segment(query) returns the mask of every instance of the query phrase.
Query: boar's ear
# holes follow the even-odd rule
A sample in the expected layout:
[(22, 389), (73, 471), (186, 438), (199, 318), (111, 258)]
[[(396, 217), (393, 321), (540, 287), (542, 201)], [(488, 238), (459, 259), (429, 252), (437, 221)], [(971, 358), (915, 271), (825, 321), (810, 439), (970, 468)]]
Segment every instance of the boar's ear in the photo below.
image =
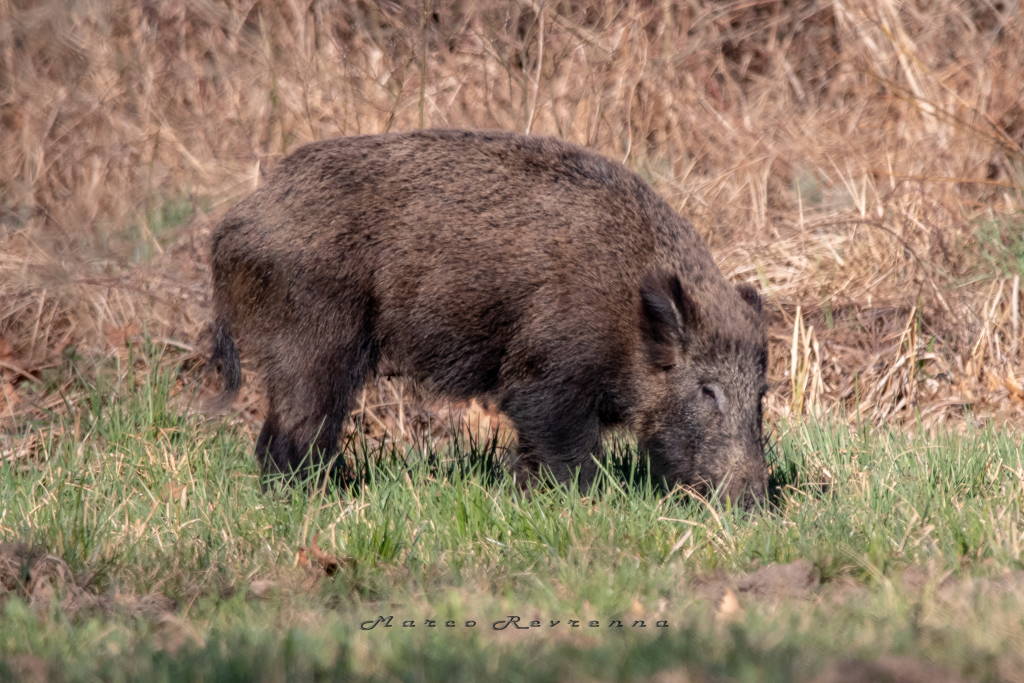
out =
[(651, 363), (663, 369), (670, 369), (678, 360), (678, 356), (693, 334), (699, 320), (699, 306), (683, 289), (677, 276), (662, 271), (647, 276), (641, 286), (642, 328)]
[(745, 283), (736, 284), (736, 289), (743, 300), (747, 303), (759, 314), (763, 314), (763, 302), (761, 296), (752, 285)]

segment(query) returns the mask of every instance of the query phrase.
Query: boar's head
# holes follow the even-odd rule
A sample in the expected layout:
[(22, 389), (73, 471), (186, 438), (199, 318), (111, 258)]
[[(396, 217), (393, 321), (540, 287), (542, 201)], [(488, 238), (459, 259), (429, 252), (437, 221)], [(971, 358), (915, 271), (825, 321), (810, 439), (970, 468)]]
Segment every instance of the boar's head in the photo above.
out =
[(640, 447), (650, 458), (652, 473), (670, 486), (681, 484), (706, 494), (715, 491), (736, 503), (747, 506), (765, 497), (768, 474), (762, 438), (762, 402), (766, 389), (767, 344), (761, 298), (749, 284), (726, 288), (718, 297), (703, 296), (707, 303), (700, 303), (681, 284), (677, 276), (660, 271), (645, 278), (640, 293), (641, 370), (640, 403), (636, 423)]

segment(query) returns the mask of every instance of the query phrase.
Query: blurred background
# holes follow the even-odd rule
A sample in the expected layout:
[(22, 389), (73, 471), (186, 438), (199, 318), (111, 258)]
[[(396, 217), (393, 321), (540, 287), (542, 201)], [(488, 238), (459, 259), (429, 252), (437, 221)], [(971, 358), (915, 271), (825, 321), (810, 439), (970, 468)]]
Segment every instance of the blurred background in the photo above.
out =
[[(756, 284), (767, 298), (771, 324), (771, 418), (807, 415), (860, 423), (968, 424), (983, 421), (1021, 424), (1024, 411), (1021, 275), (1024, 270), (1024, 20), (1017, 0), (706, 0), (314, 1), (308, 0), (0, 1), (0, 420), (10, 423), (73, 405), (97, 371), (143, 372), (155, 362), (180, 365), (182, 395), (193, 395), (207, 348), (208, 298), (207, 241), (216, 219), (290, 149), (317, 138), (429, 127), (493, 128), (558, 136), (620, 160), (651, 183), (705, 237), (727, 277)], [(365, 431), (402, 436), (454, 414), (486, 421), (496, 416), (485, 407), (436, 405), (399, 384), (380, 379), (365, 393), (355, 416)], [(243, 420), (256, 420), (261, 409), (258, 387), (251, 381), (237, 408)]]

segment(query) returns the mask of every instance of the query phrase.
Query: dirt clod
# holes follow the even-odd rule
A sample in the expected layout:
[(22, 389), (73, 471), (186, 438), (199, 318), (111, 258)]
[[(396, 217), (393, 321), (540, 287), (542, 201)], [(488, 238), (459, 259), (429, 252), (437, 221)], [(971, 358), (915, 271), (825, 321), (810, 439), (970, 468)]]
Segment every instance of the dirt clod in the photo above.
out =
[(820, 572), (812, 563), (803, 558), (786, 564), (771, 564), (760, 568), (737, 580), (737, 590), (742, 593), (750, 593), (762, 597), (804, 597), (816, 590), (821, 582)]
[(0, 675), (5, 673), (11, 676), (15, 680), (25, 683), (42, 683), (52, 680), (49, 666), (46, 661), (33, 655), (23, 654), (13, 656), (4, 660), (0, 660)]
[(931, 663), (910, 657), (893, 655), (871, 660), (862, 660), (856, 659), (840, 661), (826, 668), (820, 675), (813, 679), (815, 683), (958, 683), (964, 679)]
[(262, 579), (251, 581), (249, 585), (247, 593), (248, 596), (257, 599), (263, 599), (271, 597), (279, 588), (277, 581)]

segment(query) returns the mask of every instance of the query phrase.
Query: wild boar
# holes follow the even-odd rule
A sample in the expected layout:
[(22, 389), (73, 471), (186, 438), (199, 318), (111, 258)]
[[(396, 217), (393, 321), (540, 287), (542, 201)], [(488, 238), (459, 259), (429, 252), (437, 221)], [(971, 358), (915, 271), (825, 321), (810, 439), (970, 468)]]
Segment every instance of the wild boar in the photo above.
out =
[(268, 412), (255, 448), (264, 473), (302, 474), (309, 462), (323, 462), (336, 454), (340, 428), (361, 386), (383, 363), (439, 395), (455, 399), (492, 399), (513, 423), (517, 434), (515, 471), (528, 479), (546, 466), (560, 482), (576, 476), (585, 487), (595, 474), (602, 433), (619, 425), (633, 430), (655, 476), (704, 491), (714, 488), (736, 501), (752, 502), (765, 494), (767, 471), (762, 442), (762, 399), (766, 389), (767, 346), (761, 298), (752, 286), (727, 282), (697, 232), (632, 171), (583, 148), (555, 139), (500, 132), (429, 130), (331, 139), (302, 146), (281, 161), (259, 188), (227, 212), (212, 236), (214, 367), (220, 367), (229, 397), (240, 385), (238, 345), (255, 360), (267, 388)]

